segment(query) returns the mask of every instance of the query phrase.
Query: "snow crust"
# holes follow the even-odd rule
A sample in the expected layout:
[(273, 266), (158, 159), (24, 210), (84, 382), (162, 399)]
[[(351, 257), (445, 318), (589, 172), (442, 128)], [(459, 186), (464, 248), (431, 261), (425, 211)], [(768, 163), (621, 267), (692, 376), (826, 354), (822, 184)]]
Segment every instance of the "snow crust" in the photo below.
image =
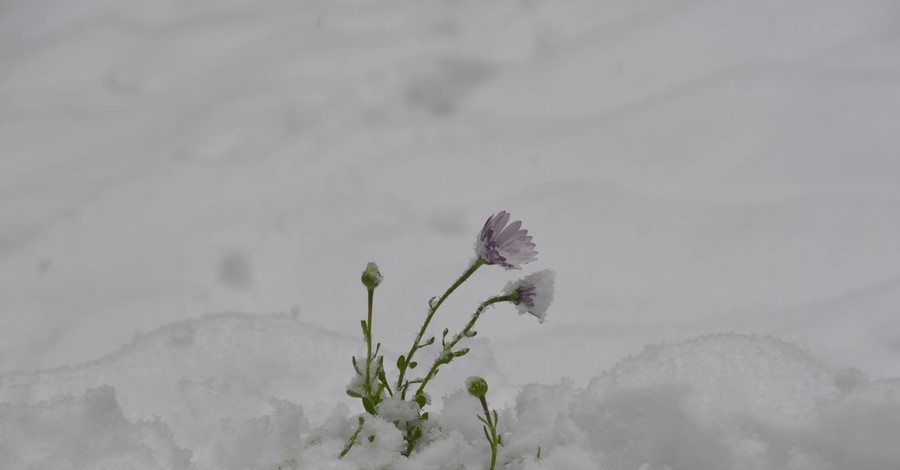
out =
[[(368, 416), (357, 446), (343, 460), (336, 457), (355, 428), (359, 405), (342, 396), (343, 379), (353, 373), (347, 359), (361, 341), (322, 331), (284, 315), (256, 316), (225, 314), (169, 326), (134, 340), (117, 353), (85, 365), (43, 371), (0, 374), (0, 464), (9, 469), (274, 469), (278, 468), (425, 469), (486, 468), (487, 445), (475, 416), (481, 405), (466, 392), (464, 377), (436, 392), (426, 446), (408, 458), (401, 456), (403, 437), (391, 422)], [(507, 400), (491, 386), (488, 403), (499, 410), (504, 443), (498, 458), (507, 469), (783, 469), (787, 470), (894, 469), (900, 458), (895, 437), (900, 434), (900, 380), (868, 380), (860, 371), (828, 369), (797, 347), (770, 337), (719, 333), (676, 344), (653, 344), (596, 377), (583, 389), (567, 378), (554, 385), (533, 384), (507, 388)], [(452, 365), (459, 377), (473, 370), (490, 370), (488, 343), (476, 345), (486, 353)], [(385, 401), (380, 409), (389, 420), (410, 418), (402, 404)]]

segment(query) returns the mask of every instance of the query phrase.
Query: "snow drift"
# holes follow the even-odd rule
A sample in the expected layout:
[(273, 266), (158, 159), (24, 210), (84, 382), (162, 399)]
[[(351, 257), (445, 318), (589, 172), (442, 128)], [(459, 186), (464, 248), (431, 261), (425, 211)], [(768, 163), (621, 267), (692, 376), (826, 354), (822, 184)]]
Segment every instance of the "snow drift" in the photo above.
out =
[(8, 373), (0, 376), (0, 467), (13, 469), (124, 468), (140, 469), (415, 468), (486, 468), (487, 449), (477, 420), (478, 403), (464, 391), (462, 377), (476, 370), (501, 386), (487, 397), (500, 411), (504, 443), (498, 461), (510, 469), (810, 469), (895, 469), (900, 457), (895, 441), (900, 432), (900, 381), (870, 381), (856, 370), (836, 371), (822, 365), (799, 348), (773, 338), (731, 334), (704, 336), (683, 343), (651, 345), (593, 379), (584, 390), (566, 379), (554, 385), (508, 386), (492, 367), (488, 342), (478, 343), (482, 353), (452, 366), (456, 384), (445, 383), (436, 401), (430, 443), (407, 459), (399, 454), (403, 439), (391, 423), (369, 418), (361, 442), (342, 461), (336, 458), (355, 425), (355, 412), (342, 390), (351, 371), (347, 358), (361, 346), (357, 340), (326, 332), (285, 315), (252, 316), (228, 314), (172, 325), (135, 339), (116, 354), (85, 365), (44, 371)]

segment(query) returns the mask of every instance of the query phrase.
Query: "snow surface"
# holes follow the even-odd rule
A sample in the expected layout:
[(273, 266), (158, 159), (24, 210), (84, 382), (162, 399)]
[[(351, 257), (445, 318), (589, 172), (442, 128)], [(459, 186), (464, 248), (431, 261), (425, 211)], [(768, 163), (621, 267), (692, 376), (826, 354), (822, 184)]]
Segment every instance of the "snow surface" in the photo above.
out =
[[(0, 376), (0, 467), (30, 469), (107, 468), (182, 469), (366, 468), (422, 469), (485, 468), (488, 451), (476, 418), (481, 405), (464, 390), (464, 371), (486, 375), (491, 386), (488, 396), (500, 410), (504, 443), (498, 460), (509, 469), (664, 469), (895, 469), (900, 457), (895, 438), (900, 434), (900, 379), (871, 381), (857, 370), (836, 370), (823, 366), (799, 348), (770, 337), (729, 334), (705, 336), (681, 343), (652, 345), (593, 379), (585, 389), (566, 378), (553, 385), (530, 384), (517, 388), (505, 384), (502, 375), (491, 366), (488, 343), (476, 344), (482, 354), (446, 368), (432, 391), (436, 408), (430, 444), (408, 458), (400, 456), (404, 440), (393, 424), (370, 417), (356, 447), (342, 461), (335, 458), (355, 428), (355, 404), (339, 393), (350, 366), (346, 357), (360, 349), (359, 340), (325, 331), (285, 315), (216, 315), (169, 326), (133, 340), (117, 353), (84, 365), (43, 371), (8, 373)], [(387, 403), (387, 415), (403, 414), (394, 403)]]
[[(274, 468), (293, 459), (295, 468), (484, 468), (487, 449), (474, 415), (478, 404), (461, 390), (466, 376), (485, 375), (506, 436), (500, 458), (509, 468), (700, 469), (900, 469), (900, 385), (900, 217), (900, 132), (900, 5), (894, 0), (567, 0), (563, 1), (275, 0), (31, 0), (0, 3), (0, 468)], [(480, 322), (470, 355), (445, 370), (433, 385), (434, 442), (407, 461), (398, 456), (391, 424), (371, 420), (364, 431), (380, 435), (339, 461), (334, 458), (353, 429), (359, 406), (341, 393), (352, 372), (349, 357), (363, 350), (357, 335), (366, 297), (357, 277), (367, 261), (377, 261), (386, 279), (377, 292), (374, 331), (392, 357), (408, 345), (426, 306), (465, 266), (484, 219), (503, 208), (525, 223), (541, 254), (522, 274), (549, 267), (558, 273), (556, 298), (543, 325), (508, 308), (493, 308)], [(500, 291), (512, 274), (485, 266), (444, 307), (432, 328), (457, 330), (477, 302)]]

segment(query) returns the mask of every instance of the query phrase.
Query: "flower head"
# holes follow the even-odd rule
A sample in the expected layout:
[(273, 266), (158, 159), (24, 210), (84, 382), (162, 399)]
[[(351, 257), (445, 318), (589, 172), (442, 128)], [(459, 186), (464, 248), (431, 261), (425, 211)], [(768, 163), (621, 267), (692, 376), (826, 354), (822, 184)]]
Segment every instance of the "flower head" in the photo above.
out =
[(372, 262), (369, 262), (366, 268), (363, 272), (361, 276), (361, 281), (367, 288), (371, 290), (376, 288), (382, 282), (383, 278), (376, 264)]
[(466, 381), (466, 388), (470, 395), (477, 398), (484, 398), (488, 390), (488, 385), (485, 379), (479, 376), (471, 376)]
[(507, 269), (518, 269), (523, 265), (536, 259), (535, 244), (531, 242), (532, 238), (525, 229), (521, 229), (522, 221), (516, 221), (508, 225), (510, 214), (504, 210), (488, 218), (476, 242), (476, 254), (488, 264), (498, 264)]
[(529, 275), (517, 281), (511, 282), (504, 289), (507, 295), (513, 295), (515, 300), (513, 301), (520, 314), (530, 313), (536, 317), (541, 323), (545, 322), (547, 311), (553, 299), (555, 276), (555, 271), (546, 269)]

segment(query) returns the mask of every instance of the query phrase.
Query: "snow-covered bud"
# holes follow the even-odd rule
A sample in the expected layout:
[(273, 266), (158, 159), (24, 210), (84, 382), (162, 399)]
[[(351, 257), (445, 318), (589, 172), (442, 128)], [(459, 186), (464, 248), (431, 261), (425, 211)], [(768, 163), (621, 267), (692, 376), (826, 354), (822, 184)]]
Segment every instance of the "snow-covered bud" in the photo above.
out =
[(473, 397), (480, 398), (484, 398), (488, 390), (488, 385), (485, 379), (479, 376), (471, 376), (466, 381), (466, 386), (467, 390)]
[(365, 285), (367, 289), (372, 290), (379, 286), (383, 278), (379, 270), (377, 265), (373, 262), (369, 262), (366, 268), (363, 272), (361, 276), (361, 282)]

